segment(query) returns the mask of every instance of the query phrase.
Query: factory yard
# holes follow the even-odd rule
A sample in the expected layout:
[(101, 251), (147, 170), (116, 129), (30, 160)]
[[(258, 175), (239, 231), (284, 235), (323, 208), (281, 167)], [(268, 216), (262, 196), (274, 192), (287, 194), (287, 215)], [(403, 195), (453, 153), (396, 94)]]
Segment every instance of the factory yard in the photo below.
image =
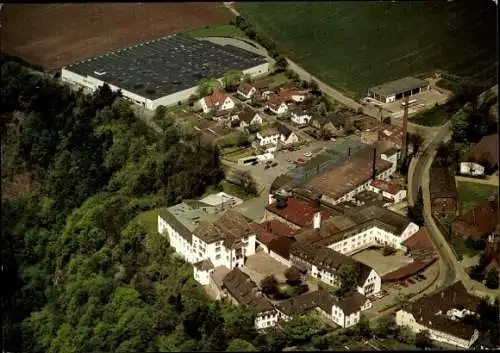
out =
[(354, 259), (374, 268), (378, 272), (381, 277), (402, 267), (413, 261), (410, 257), (405, 256), (399, 251), (393, 255), (387, 256), (383, 256), (381, 249), (374, 250), (370, 249), (366, 249), (368, 250), (363, 250), (351, 256)]
[(196, 28), (211, 25), (226, 24), (231, 16), (220, 3), (202, 3), (134, 4), (90, 3), (88, 4), (6, 4), (2, 9), (2, 51), (12, 55), (16, 55), (29, 62), (49, 69), (53, 69), (119, 48), (126, 47), (137, 43)]

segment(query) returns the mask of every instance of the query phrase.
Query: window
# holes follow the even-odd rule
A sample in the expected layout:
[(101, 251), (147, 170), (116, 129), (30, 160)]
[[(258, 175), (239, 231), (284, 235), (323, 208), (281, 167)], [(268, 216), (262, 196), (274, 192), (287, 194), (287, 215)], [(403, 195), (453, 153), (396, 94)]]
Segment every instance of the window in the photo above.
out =
[(217, 260), (219, 260), (221, 257), (220, 253), (219, 255), (218, 253), (215, 258)]
[(218, 252), (222, 251), (221, 250), (221, 247), (216, 247), (215, 251)]

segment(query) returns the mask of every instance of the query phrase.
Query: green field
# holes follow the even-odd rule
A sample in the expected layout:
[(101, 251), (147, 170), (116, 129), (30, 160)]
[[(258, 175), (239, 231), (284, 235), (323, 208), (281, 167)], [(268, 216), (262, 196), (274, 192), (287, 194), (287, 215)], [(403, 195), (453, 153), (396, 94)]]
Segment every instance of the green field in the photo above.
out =
[(152, 235), (157, 233), (158, 227), (158, 215), (161, 210), (165, 210), (166, 208), (165, 206), (164, 208), (160, 208), (154, 209), (140, 213), (136, 217), (140, 224), (144, 226), (148, 233)]
[(498, 193), (498, 187), (496, 186), (480, 184), (469, 182), (457, 182), (457, 188), (459, 200), (459, 206), (460, 214), (466, 213), (477, 206), (487, 201), (489, 197), (494, 196)]
[(245, 33), (238, 28), (234, 26), (230, 25), (223, 25), (219, 26), (208, 26), (200, 28), (194, 29), (190, 31), (183, 33), (192, 37), (237, 37), (246, 38)]
[(425, 126), (437, 126), (441, 125), (445, 123), (453, 116), (453, 112), (448, 112), (444, 107), (440, 106), (433, 108), (429, 110), (418, 114), (408, 119), (413, 123)]
[(278, 48), (309, 71), (331, 85), (354, 97), (363, 97), (369, 87), (409, 75), (424, 75), (439, 70), (462, 76), (473, 76), (478, 80), (496, 82), (497, 59), (496, 54), (496, 6), (491, 0), (462, 2), (299, 2), (294, 3), (262, 2), (237, 2), (239, 12), (261, 31), (268, 34), (276, 41)]

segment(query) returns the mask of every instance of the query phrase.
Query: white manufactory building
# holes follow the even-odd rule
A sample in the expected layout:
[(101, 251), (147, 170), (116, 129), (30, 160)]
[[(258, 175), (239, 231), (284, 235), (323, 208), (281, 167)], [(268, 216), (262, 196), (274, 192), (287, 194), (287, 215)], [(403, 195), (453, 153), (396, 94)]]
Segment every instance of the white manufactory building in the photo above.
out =
[(270, 68), (269, 62), (264, 57), (230, 45), (219, 45), (208, 41), (200, 40), (181, 35), (171, 35), (159, 39), (153, 40), (130, 47), (109, 52), (103, 55), (72, 64), (61, 69), (61, 80), (76, 88), (84, 88), (87, 93), (92, 93), (99, 87), (106, 83), (114, 91), (121, 90), (123, 96), (133, 102), (150, 110), (154, 110), (160, 106), (170, 106), (186, 100), (192, 95), (197, 93), (198, 83), (205, 78), (215, 78), (222, 82), (223, 75), (230, 70), (240, 70), (245, 74), (254, 77), (267, 74)]
[(203, 285), (208, 285), (210, 275), (216, 267), (223, 266), (229, 269), (243, 266), (246, 257), (255, 254), (256, 240), (256, 235), (248, 225), (252, 222), (239, 213), (231, 210), (221, 212), (217, 207), (198, 201), (185, 201), (161, 212), (158, 217), (158, 232), (168, 237), (170, 244), (185, 261), (194, 264), (194, 278)]

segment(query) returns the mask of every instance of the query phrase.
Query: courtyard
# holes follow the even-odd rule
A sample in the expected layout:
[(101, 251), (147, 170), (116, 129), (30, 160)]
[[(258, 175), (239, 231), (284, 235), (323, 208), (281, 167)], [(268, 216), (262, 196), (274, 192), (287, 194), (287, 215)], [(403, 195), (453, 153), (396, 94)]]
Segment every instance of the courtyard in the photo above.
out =
[(288, 267), (274, 259), (269, 255), (263, 251), (258, 251), (253, 255), (248, 257), (246, 263), (241, 269), (243, 272), (247, 273), (254, 282), (258, 284), (262, 281), (262, 279), (269, 275), (274, 275), (279, 282), (285, 282), (286, 280), (284, 273)]
[(359, 252), (351, 256), (354, 259), (365, 264), (374, 268), (381, 277), (385, 275), (409, 264), (412, 260), (410, 257), (403, 255), (401, 251), (397, 251), (395, 254), (388, 256), (383, 256), (381, 249), (367, 249)]

